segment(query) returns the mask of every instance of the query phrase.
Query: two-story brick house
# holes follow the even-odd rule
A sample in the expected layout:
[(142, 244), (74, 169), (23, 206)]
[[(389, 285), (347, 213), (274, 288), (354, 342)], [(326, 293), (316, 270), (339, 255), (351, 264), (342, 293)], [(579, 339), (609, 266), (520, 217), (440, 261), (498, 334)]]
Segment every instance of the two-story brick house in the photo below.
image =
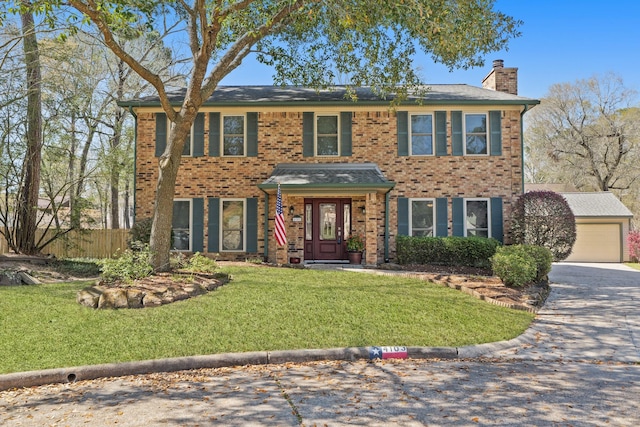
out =
[[(538, 100), (517, 96), (517, 68), (506, 68), (496, 60), (482, 87), (463, 85), (432, 85), (420, 104), (412, 98), (391, 111), (389, 99), (378, 99), (367, 89), (358, 89), (358, 102), (346, 99), (344, 87), (318, 92), (309, 88), (265, 86), (221, 87), (202, 105), (185, 148), (176, 184), (173, 221), (175, 250), (218, 253), (220, 259), (242, 259), (258, 256), (282, 264), (294, 256), (306, 261), (346, 260), (345, 237), (354, 232), (365, 236), (365, 264), (376, 264), (395, 257), (395, 235), (488, 236), (503, 240), (509, 229), (509, 214), (513, 202), (523, 191), (522, 117)], [(157, 180), (157, 159), (166, 146), (168, 123), (157, 99), (149, 98), (123, 103), (135, 112), (137, 123), (135, 191), (135, 219), (151, 217)], [(278, 247), (273, 234), (277, 184), (281, 185), (288, 247)], [(174, 98), (177, 104), (182, 100), (179, 93)]]

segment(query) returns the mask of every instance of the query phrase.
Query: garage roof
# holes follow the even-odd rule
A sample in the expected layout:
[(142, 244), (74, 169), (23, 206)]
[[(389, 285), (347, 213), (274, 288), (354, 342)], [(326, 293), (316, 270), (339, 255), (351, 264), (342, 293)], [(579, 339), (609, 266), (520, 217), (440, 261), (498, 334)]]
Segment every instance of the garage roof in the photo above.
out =
[(575, 193), (561, 193), (567, 201), (572, 211), (576, 217), (634, 217), (631, 212), (612, 192), (579, 192)]

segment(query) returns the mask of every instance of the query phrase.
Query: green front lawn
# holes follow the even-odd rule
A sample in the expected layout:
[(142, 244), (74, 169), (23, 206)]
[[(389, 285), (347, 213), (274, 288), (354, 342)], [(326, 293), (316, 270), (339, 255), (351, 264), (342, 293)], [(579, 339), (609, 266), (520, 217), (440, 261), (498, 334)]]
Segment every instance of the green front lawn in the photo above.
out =
[(225, 268), (235, 278), (232, 282), (206, 295), (160, 307), (134, 310), (93, 310), (75, 303), (76, 292), (88, 283), (55, 284), (15, 287), (0, 287), (0, 373), (5, 373), (49, 368), (218, 353), (266, 350), (388, 345), (425, 346), (459, 346), (510, 339), (522, 333), (533, 319), (533, 314), (491, 305), (457, 291), (418, 280), (349, 272), (247, 267)]
[(635, 263), (629, 262), (625, 264), (635, 269), (640, 270), (640, 263)]

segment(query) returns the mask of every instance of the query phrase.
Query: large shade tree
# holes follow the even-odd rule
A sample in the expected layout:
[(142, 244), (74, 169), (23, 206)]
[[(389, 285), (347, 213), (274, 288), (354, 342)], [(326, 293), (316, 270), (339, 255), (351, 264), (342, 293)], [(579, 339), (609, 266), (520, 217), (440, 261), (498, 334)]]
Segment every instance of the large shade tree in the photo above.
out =
[[(171, 125), (165, 152), (159, 157), (159, 170), (150, 245), (153, 253), (152, 263), (157, 270), (168, 269), (174, 189), (184, 143), (199, 109), (212, 94), (221, 80), (240, 65), (248, 55), (255, 54), (258, 60), (274, 66), (274, 82), (324, 87), (346, 77), (352, 86), (368, 85), (382, 95), (394, 92), (401, 96), (420, 83), (413, 61), (418, 49), (451, 68), (481, 66), (487, 53), (505, 48), (509, 39), (518, 35), (520, 22), (494, 9), (494, 0), (407, 0), (395, 2), (376, 0), (112, 0), (34, 1), (34, 7), (47, 12), (52, 21), (63, 16), (67, 24), (78, 25), (89, 23), (98, 29), (106, 46), (138, 74), (153, 85)], [(144, 65), (118, 41), (118, 35), (144, 32), (175, 22), (182, 22), (181, 34), (174, 34), (192, 59), (185, 96), (179, 107), (171, 105), (166, 84), (159, 75)], [(55, 8), (64, 6), (65, 14), (57, 13)]]
[(552, 85), (542, 102), (527, 117), (528, 125), (525, 135), (527, 180), (536, 183), (558, 183), (571, 184), (581, 191), (611, 191), (618, 195), (632, 210), (639, 211), (640, 181), (640, 115), (637, 92), (626, 86), (620, 77), (610, 73), (570, 83), (560, 83)]

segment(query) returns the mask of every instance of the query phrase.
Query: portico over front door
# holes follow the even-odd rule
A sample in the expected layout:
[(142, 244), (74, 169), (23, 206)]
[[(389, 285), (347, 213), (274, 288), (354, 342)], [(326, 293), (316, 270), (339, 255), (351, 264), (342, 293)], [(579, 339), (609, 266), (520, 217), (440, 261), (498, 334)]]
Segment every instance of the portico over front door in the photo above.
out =
[(304, 256), (305, 260), (342, 260), (347, 259), (345, 240), (351, 230), (351, 199), (330, 199), (305, 199), (305, 233)]

